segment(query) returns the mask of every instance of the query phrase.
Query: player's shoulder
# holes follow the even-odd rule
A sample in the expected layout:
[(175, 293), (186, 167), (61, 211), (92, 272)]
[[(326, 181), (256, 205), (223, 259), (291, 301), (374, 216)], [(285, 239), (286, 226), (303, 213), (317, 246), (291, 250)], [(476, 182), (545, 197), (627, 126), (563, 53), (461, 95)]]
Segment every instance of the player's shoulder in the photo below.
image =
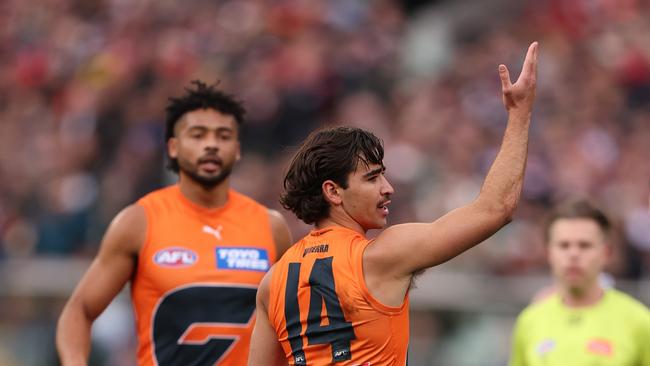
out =
[(123, 250), (130, 252), (138, 252), (145, 238), (146, 233), (147, 217), (144, 209), (141, 205), (135, 204), (131, 204), (120, 211), (112, 220), (106, 232), (102, 246), (106, 246), (114, 249)]
[(526, 306), (521, 312), (518, 317), (518, 321), (523, 322), (527, 322), (532, 321), (537, 318), (542, 317), (546, 314), (553, 311), (556, 306), (555, 306), (559, 300), (556, 293), (552, 293), (537, 299), (531, 303)]
[(109, 227), (109, 230), (115, 230), (122, 231), (140, 227), (144, 228), (146, 224), (146, 214), (144, 209), (140, 204), (135, 203), (127, 206), (120, 211), (113, 219)]
[(610, 303), (620, 311), (624, 311), (630, 315), (645, 319), (645, 321), (650, 322), (650, 310), (641, 302), (630, 295), (621, 291), (614, 289), (607, 289), (607, 296), (611, 299)]
[[(288, 274), (289, 261), (282, 259), (272, 265), (270, 269), (266, 272), (259, 285), (258, 290), (258, 299), (262, 300), (264, 305), (267, 306), (273, 304), (284, 301), (281, 295), (285, 286), (286, 279), (282, 279)], [(275, 308), (273, 305), (269, 308)]]
[(258, 295), (257, 293), (258, 298), (262, 300), (264, 304), (268, 304), (269, 297), (269, 293), (271, 288), (273, 277), (277, 267), (277, 262), (265, 273), (262, 279), (259, 284), (258, 289)]
[(245, 210), (250, 209), (255, 210), (266, 213), (272, 225), (286, 225), (286, 221), (283, 215), (279, 211), (269, 208), (265, 205), (261, 203), (249, 196), (235, 190), (231, 188), (229, 191), (229, 197), (232, 201), (231, 204), (234, 209), (239, 210)]
[(285, 265), (291, 262), (298, 261), (302, 258), (303, 251), (304, 245), (304, 238), (294, 243), (287, 248), (283, 255), (279, 258), (277, 262), (280, 266)]
[(142, 196), (138, 201), (146, 201), (166, 198), (174, 195), (176, 190), (178, 190), (177, 184), (170, 185), (158, 188), (151, 191)]
[(267, 209), (267, 207), (261, 203), (251, 197), (232, 188), (231, 187), (228, 191), (229, 198), (232, 205), (238, 208), (247, 207), (252, 207), (260, 209)]

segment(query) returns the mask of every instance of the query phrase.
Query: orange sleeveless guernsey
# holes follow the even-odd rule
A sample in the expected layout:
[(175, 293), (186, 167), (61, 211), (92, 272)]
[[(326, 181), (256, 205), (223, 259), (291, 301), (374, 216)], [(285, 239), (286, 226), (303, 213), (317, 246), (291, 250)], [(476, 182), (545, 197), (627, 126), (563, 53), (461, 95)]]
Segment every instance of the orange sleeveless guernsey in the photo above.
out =
[(256, 291), (259, 283), (277, 257), (266, 207), (231, 189), (228, 193), (228, 200), (225, 206), (215, 209), (207, 209), (191, 202), (182, 194), (178, 184), (150, 193), (137, 202), (145, 209), (147, 220), (146, 239), (139, 255), (137, 271), (132, 283), (131, 294), (135, 312), (138, 338), (138, 365), (147, 365), (246, 365), (254, 317)]
[(269, 319), (277, 334), (289, 363), (293, 365), (356, 365), (360, 366), (405, 365), (407, 356), (409, 324), (408, 315), (408, 295), (401, 307), (390, 307), (382, 304), (369, 293), (363, 275), (362, 259), (364, 250), (371, 242), (355, 231), (341, 227), (328, 227), (311, 233), (290, 248), (276, 265), (271, 279), (268, 312)]

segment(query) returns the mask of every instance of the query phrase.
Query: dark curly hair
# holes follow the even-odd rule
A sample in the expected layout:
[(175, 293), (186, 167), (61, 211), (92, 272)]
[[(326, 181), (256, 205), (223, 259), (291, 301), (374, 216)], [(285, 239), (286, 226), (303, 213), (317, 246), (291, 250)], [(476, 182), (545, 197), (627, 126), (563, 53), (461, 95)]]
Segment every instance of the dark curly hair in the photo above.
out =
[(572, 198), (554, 208), (547, 218), (545, 225), (545, 233), (546, 243), (550, 238), (550, 228), (555, 221), (562, 219), (591, 219), (597, 224), (605, 235), (609, 234), (612, 226), (611, 222), (603, 210), (602, 210), (591, 201), (583, 198)]
[[(165, 143), (174, 136), (175, 125), (181, 118), (185, 114), (192, 111), (202, 109), (213, 109), (224, 114), (233, 116), (239, 126), (244, 122), (245, 109), (242, 103), (233, 96), (217, 89), (218, 83), (210, 85), (198, 80), (191, 81), (192, 86), (185, 88), (185, 94), (180, 97), (170, 97), (166, 109)], [(177, 173), (179, 169), (177, 160), (168, 156), (168, 168)]]
[(324, 181), (332, 180), (346, 190), (348, 186), (348, 177), (350, 173), (354, 172), (360, 162), (366, 165), (375, 164), (382, 164), (384, 153), (383, 142), (372, 133), (358, 128), (339, 127), (312, 132), (302, 144), (293, 159), (284, 180), (284, 191), (280, 198), (280, 202), (284, 208), (291, 211), (300, 219), (308, 224), (316, 223), (329, 215), (330, 206), (323, 196), (321, 186)]

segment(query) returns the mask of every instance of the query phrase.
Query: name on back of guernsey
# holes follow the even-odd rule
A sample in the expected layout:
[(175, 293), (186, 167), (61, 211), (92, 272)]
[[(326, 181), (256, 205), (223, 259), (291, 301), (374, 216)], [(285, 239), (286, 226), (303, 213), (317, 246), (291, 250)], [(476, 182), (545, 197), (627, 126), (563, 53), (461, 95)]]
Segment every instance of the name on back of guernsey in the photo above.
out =
[(309, 247), (304, 249), (303, 256), (304, 258), (307, 254), (314, 253), (324, 253), (328, 252), (329, 248), (329, 244), (321, 244), (315, 246)]

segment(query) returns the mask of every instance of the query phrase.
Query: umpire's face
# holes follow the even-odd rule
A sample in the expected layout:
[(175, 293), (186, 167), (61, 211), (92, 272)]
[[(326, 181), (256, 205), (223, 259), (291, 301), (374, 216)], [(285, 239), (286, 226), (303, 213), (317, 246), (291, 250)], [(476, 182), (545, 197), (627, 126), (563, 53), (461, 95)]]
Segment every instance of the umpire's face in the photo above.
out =
[(610, 252), (610, 247), (606, 242), (606, 236), (594, 220), (587, 218), (563, 218), (555, 221), (549, 228), (548, 257), (551, 268), (555, 278), (559, 285), (568, 289), (580, 291), (598, 285), (598, 276), (606, 265)]

